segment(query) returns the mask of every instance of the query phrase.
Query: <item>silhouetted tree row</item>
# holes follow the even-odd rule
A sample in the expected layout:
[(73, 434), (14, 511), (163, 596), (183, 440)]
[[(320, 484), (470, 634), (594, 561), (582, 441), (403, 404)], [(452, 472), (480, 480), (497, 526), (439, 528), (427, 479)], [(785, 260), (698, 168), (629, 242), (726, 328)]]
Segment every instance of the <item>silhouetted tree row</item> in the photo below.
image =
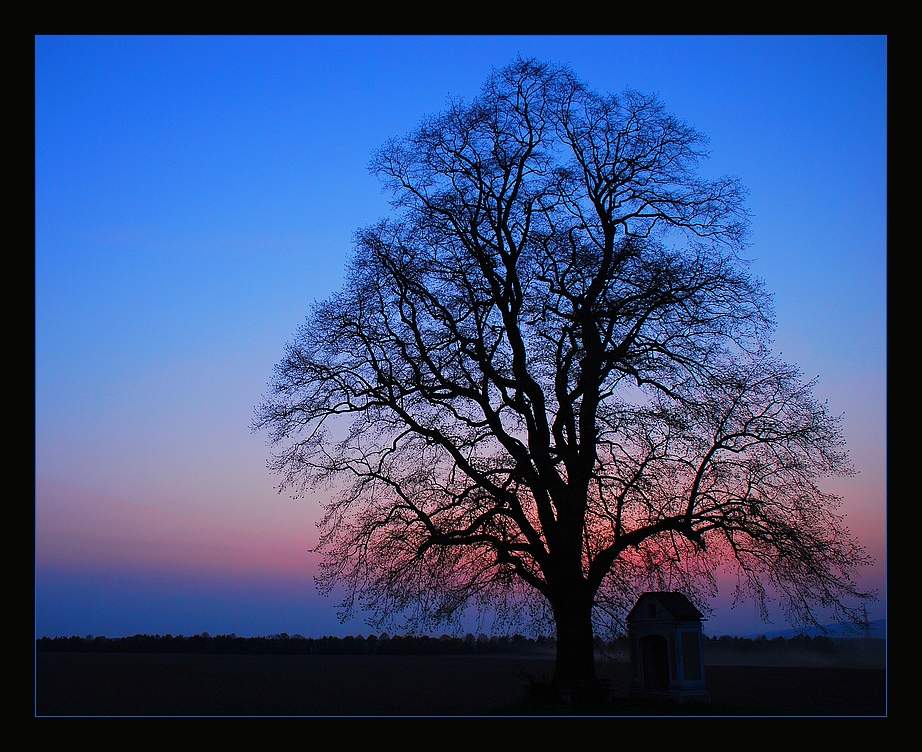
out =
[[(212, 636), (206, 632), (191, 636), (137, 634), (129, 637), (111, 638), (100, 636), (43, 637), (36, 640), (36, 649), (40, 652), (249, 654), (322, 655), (370, 655), (377, 654), (402, 655), (521, 654), (552, 651), (557, 645), (553, 637), (528, 638), (519, 634), (508, 636), (467, 635), (463, 638), (446, 635), (439, 637), (408, 635), (381, 635), (309, 638), (296, 634), (281, 633), (262, 637), (243, 637), (233, 634)], [(864, 643), (881, 641), (800, 635), (792, 638), (776, 637), (745, 638), (724, 635), (705, 638), (707, 643), (717, 648), (752, 654), (767, 653), (784, 648), (800, 648), (813, 652), (832, 654), (846, 648), (861, 647)], [(626, 638), (596, 645), (606, 652), (627, 653), (628, 647)]]
[(467, 634), (464, 638), (443, 635), (439, 637), (405, 635), (388, 636), (385, 632), (380, 635), (311, 638), (283, 633), (262, 637), (241, 637), (234, 634), (212, 636), (207, 633), (189, 636), (157, 635), (138, 634), (130, 637), (110, 638), (99, 636), (43, 637), (36, 640), (36, 649), (41, 652), (175, 653), (333, 655), (369, 655), (373, 654), (424, 655), (519, 653), (548, 651), (555, 647), (555, 640), (551, 637), (528, 638), (519, 634), (508, 636), (492, 636)]
[(858, 637), (832, 637), (821, 635), (811, 636), (803, 634), (788, 638), (778, 636), (771, 638), (763, 636), (756, 638), (748, 638), (736, 637), (726, 635), (707, 638), (710, 644), (717, 647), (737, 650), (750, 653), (771, 652), (783, 647), (793, 648), (798, 647), (814, 652), (831, 653), (837, 652), (846, 646), (850, 648), (860, 647), (864, 645), (875, 645), (884, 641), (877, 639), (866, 639)]

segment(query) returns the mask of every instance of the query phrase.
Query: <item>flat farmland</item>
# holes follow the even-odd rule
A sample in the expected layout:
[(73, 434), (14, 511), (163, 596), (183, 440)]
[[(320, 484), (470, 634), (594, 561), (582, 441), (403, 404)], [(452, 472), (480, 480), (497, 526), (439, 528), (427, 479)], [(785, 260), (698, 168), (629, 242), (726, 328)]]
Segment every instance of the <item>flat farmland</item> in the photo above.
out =
[(523, 703), (526, 687), (551, 675), (554, 657), (539, 655), (419, 655), (245, 655), (66, 653), (36, 653), (35, 716), (496, 716), (537, 715), (740, 715), (795, 716), (884, 716), (887, 712), (887, 682), (884, 668), (788, 665), (706, 665), (710, 704), (639, 703), (628, 699), (630, 667), (624, 660), (600, 660), (597, 673), (610, 682), (612, 702), (594, 708), (529, 706)]

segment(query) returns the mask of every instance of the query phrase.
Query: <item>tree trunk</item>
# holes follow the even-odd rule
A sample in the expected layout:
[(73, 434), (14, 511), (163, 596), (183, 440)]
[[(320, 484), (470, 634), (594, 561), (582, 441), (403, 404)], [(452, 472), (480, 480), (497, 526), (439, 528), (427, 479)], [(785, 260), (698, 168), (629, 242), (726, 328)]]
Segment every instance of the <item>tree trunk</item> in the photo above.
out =
[(594, 699), (599, 696), (603, 688), (596, 675), (595, 668), (595, 656), (591, 616), (592, 610), (592, 602), (590, 598), (582, 597), (575, 593), (571, 592), (552, 603), (556, 625), (556, 662), (552, 682), (561, 694), (576, 701)]

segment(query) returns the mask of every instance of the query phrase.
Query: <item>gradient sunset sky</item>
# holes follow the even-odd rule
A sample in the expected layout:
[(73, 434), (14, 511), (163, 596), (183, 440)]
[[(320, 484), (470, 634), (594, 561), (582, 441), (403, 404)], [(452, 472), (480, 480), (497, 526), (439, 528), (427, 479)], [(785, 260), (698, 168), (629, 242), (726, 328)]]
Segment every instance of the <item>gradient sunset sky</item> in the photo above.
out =
[[(882, 593), (868, 608), (869, 619), (886, 618), (886, 231), (887, 37), (520, 36), (96, 37), (39, 36), (35, 43), (35, 635), (232, 634), (252, 636), (284, 632), (309, 636), (369, 634), (363, 620), (338, 624), (334, 601), (316, 595), (313, 582), (319, 498), (279, 495), (267, 466), (266, 436), (251, 433), (248, 426), (274, 367), (311, 304), (340, 288), (354, 231), (389, 214), (388, 197), (366, 168), (373, 150), (444, 108), (449, 97), (472, 98), (490, 73), (520, 55), (566, 65), (597, 91), (617, 92), (629, 87), (659, 95), (667, 109), (709, 136), (712, 156), (704, 172), (737, 175), (750, 191), (752, 269), (776, 296), (776, 350), (819, 382), (816, 392), (834, 414), (844, 413), (844, 431), (858, 476), (830, 481), (825, 487), (843, 496), (848, 525), (878, 562), (860, 581)], [(750, 605), (730, 610), (723, 594), (704, 628), (708, 634), (752, 634), (786, 627), (782, 620), (764, 626)]]

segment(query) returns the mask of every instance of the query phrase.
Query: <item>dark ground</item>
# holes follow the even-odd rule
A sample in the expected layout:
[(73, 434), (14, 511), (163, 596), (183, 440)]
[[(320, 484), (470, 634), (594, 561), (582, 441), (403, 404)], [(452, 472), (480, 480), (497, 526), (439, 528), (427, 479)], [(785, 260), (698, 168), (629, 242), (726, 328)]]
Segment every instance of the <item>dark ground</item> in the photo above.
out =
[(541, 656), (329, 656), (63, 653), (36, 653), (36, 716), (398, 716), (639, 715), (885, 716), (887, 712), (886, 671), (882, 668), (763, 665), (706, 665), (706, 679), (712, 702), (705, 704), (641, 703), (628, 700), (629, 666), (622, 661), (599, 660), (598, 675), (609, 680), (613, 699), (604, 706), (567, 706), (526, 697), (526, 687), (551, 674), (554, 658)]

